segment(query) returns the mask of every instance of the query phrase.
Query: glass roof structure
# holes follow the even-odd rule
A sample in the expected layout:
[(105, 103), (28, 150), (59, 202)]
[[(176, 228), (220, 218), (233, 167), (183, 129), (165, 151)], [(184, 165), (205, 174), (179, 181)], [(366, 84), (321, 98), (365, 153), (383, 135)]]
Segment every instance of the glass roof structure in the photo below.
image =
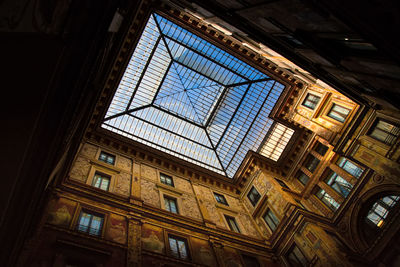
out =
[(276, 123), (273, 127), (271, 132), (266, 138), (266, 140), (264, 144), (261, 148), (259, 153), (262, 155), (267, 157), (275, 161), (277, 161), (280, 157), (291, 138), (294, 132), (294, 130), (280, 123)]
[(257, 151), (274, 121), (268, 117), (285, 86), (267, 75), (196, 35), (157, 14), (152, 14), (149, 19), (125, 71), (103, 121), (102, 127), (114, 132), (230, 178), (234, 176), (245, 156), (249, 150)]

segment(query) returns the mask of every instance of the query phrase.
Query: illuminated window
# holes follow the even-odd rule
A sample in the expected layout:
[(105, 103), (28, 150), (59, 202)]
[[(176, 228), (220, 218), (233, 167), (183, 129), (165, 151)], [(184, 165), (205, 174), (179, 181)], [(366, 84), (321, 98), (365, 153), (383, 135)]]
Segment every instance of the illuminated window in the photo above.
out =
[(171, 235), (168, 235), (168, 237), (170, 252), (172, 255), (173, 256), (180, 259), (186, 260), (190, 259), (189, 255), (189, 251), (187, 241), (185, 238), (183, 238)]
[(319, 189), (316, 194), (317, 197), (332, 210), (335, 211), (340, 207), (340, 204), (335, 201), (326, 191), (320, 188)]
[(313, 110), (315, 109), (318, 104), (320, 100), (320, 97), (312, 94), (308, 93), (303, 102), (302, 105), (307, 107)]
[(101, 152), (99, 156), (99, 160), (107, 163), (113, 165), (115, 164), (115, 155), (113, 155), (109, 153), (102, 151)]
[(268, 226), (271, 230), (271, 231), (275, 231), (277, 227), (278, 226), (280, 221), (279, 220), (272, 211), (268, 208), (266, 212), (263, 217), (264, 220)]
[(255, 206), (258, 202), (261, 196), (254, 186), (252, 186), (252, 187), (248, 194), (247, 195), (248, 198), (253, 206)]
[(394, 143), (397, 139), (400, 133), (400, 127), (394, 125), (388, 122), (381, 119), (377, 119), (371, 129), (368, 135), (388, 145), (393, 145)]
[(340, 157), (337, 162), (336, 164), (344, 170), (353, 176), (357, 178), (361, 177), (362, 174), (364, 170), (356, 165), (352, 162), (344, 157)]
[(340, 122), (344, 122), (346, 119), (351, 110), (343, 107), (339, 105), (335, 104), (333, 104), (330, 110), (327, 115), (327, 116), (336, 120)]
[(347, 197), (353, 187), (353, 185), (351, 184), (343, 178), (334, 172), (333, 171), (329, 171), (327, 176), (324, 181), (327, 184), (331, 187), (337, 192), (344, 197)]
[(168, 175), (161, 173), (160, 174), (160, 179), (161, 183), (174, 187), (174, 185), (172, 177)]
[(260, 154), (273, 160), (276, 161), (279, 159), (286, 146), (290, 140), (294, 132), (294, 130), (285, 126), (285, 125), (278, 123), (276, 123), (273, 128), (271, 132), (267, 137), (260, 151)]
[(214, 195), (217, 202), (225, 205), (229, 205), (228, 204), (224, 196), (220, 194), (214, 192)]
[(311, 172), (313, 173), (317, 167), (320, 162), (321, 161), (313, 156), (314, 155), (309, 154), (306, 159), (303, 165), (303, 166)]
[(298, 171), (296, 175), (296, 178), (304, 185), (306, 185), (308, 182), (310, 178), (305, 174), (302, 171)]
[(269, 116), (285, 86), (265, 74), (214, 45), (158, 14), (151, 14), (140, 38), (105, 116), (102, 127), (136, 141), (230, 178), (234, 176), (248, 151), (257, 151), (273, 123)]
[(79, 217), (77, 226), (77, 230), (87, 233), (91, 235), (100, 236), (101, 234), (101, 230), (103, 225), (104, 217), (105, 216), (93, 213), (92, 213), (88, 211), (81, 211)]
[(235, 219), (236, 218), (230, 217), (232, 216), (225, 215), (225, 218), (231, 231), (233, 231), (239, 233), (240, 233), (240, 230)]
[(165, 209), (170, 212), (175, 213), (177, 214), (178, 212), (177, 204), (177, 200), (174, 198), (168, 196), (164, 196), (164, 201)]
[(290, 266), (297, 267), (304, 267), (309, 266), (309, 263), (307, 259), (302, 252), (297, 246), (295, 243), (291, 248), (286, 255), (286, 257), (289, 262)]
[(111, 177), (111, 176), (99, 172), (95, 172), (95, 174), (92, 182), (92, 186), (99, 188), (103, 190), (108, 191), (110, 183)]
[(399, 202), (400, 196), (393, 195), (391, 196), (386, 196), (382, 198), (381, 198), (373, 204), (372, 208), (370, 209), (366, 218), (366, 222), (370, 225), (380, 228), (384, 226), (386, 217), (387, 217), (391, 209)]

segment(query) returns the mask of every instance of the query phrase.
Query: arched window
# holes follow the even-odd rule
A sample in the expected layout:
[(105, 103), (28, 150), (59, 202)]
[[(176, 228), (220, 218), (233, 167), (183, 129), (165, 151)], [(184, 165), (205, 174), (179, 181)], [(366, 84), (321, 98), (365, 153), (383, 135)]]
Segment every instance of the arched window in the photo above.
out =
[(379, 199), (373, 204), (367, 215), (365, 219), (367, 224), (371, 227), (374, 228), (376, 227), (381, 228), (383, 227), (385, 223), (385, 219), (386, 219), (391, 209), (399, 202), (400, 196), (396, 195), (392, 195), (390, 196), (386, 196)]

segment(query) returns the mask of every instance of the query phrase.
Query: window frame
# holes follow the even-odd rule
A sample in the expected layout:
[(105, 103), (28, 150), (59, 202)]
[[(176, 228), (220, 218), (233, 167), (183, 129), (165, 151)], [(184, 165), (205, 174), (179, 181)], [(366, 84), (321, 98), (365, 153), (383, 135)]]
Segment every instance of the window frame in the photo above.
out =
[[(311, 172), (309, 173), (313, 173), (318, 169), (320, 162), (321, 164), (321, 160), (313, 155), (314, 154), (309, 153), (305, 158), (304, 162), (303, 162), (302, 166), (309, 171)], [(315, 162), (317, 162), (316, 164), (315, 166)]]
[[(166, 237), (168, 246), (168, 254), (173, 257), (177, 259), (189, 261), (191, 260), (191, 253), (190, 249), (189, 240), (187, 237), (185, 237), (171, 233), (167, 233)], [(184, 242), (187, 256), (186, 258), (181, 257), (181, 253), (179, 248), (178, 241)], [(176, 241), (177, 251), (178, 254), (177, 255), (172, 252), (170, 240), (171, 239), (175, 241)]]
[[(351, 160), (343, 156), (340, 156), (337, 160), (335, 164), (340, 168), (353, 177), (357, 178), (357, 179), (361, 178), (364, 173), (365, 169), (361, 167), (357, 164), (355, 163)], [(345, 167), (347, 164), (352, 165), (357, 169), (355, 172), (351, 172), (349, 168), (345, 168)]]
[(347, 197), (355, 186), (334, 171), (328, 168), (324, 174), (323, 177), (324, 177), (323, 182), (325, 183), (338, 193), (338, 194), (344, 198), (348, 198)]
[[(254, 185), (252, 185), (251, 189), (249, 191), (246, 196), (247, 196), (248, 201), (249, 200), (253, 207), (255, 207), (259, 202), (261, 198), (261, 195)], [(256, 195), (256, 199), (252, 199), (251, 200), (250, 195), (254, 196), (254, 190), (257, 194)]]
[[(97, 158), (100, 161), (108, 164), (112, 166), (115, 166), (116, 164), (116, 157), (117, 159), (116, 155), (103, 150), (101, 150)], [(112, 158), (113, 159), (112, 163), (108, 162), (107, 160), (108, 158)], [(101, 158), (103, 154), (107, 157), (105, 159), (101, 159)]]
[[(397, 123), (387, 119), (380, 117), (378, 117), (374, 119), (374, 120), (366, 134), (368, 136), (376, 140), (385, 145), (390, 146), (394, 145), (399, 138), (400, 134), (400, 125)], [(397, 135), (393, 133), (385, 131), (384, 129), (378, 128), (378, 130), (388, 135), (392, 135), (392, 140), (390, 141), (386, 141), (387, 137), (383, 140), (378, 138), (378, 137), (372, 135), (373, 131), (374, 132), (381, 121), (390, 125), (396, 128), (397, 128), (398, 133)]]
[[(322, 97), (317, 95), (310, 92), (307, 92), (307, 93), (304, 98), (301, 104), (301, 106), (305, 107), (311, 110), (315, 110), (320, 102), (322, 98)], [(315, 102), (316, 101), (311, 101), (309, 100), (309, 96), (315, 97), (319, 99)], [(313, 104), (314, 105), (307, 105), (304, 103), (309, 102)]]
[[(174, 181), (172, 176), (170, 175), (168, 175), (164, 173), (160, 172), (159, 174), (160, 178), (160, 183), (173, 187), (175, 187), (174, 185)], [(170, 181), (170, 183), (167, 182), (168, 178)], [(164, 182), (163, 180), (164, 177)]]
[[(340, 208), (341, 204), (336, 201), (331, 195), (323, 189), (317, 186), (315, 190), (314, 196), (320, 201), (327, 207), (332, 211), (335, 212)], [(319, 196), (320, 192), (323, 195)], [(331, 203), (329, 200), (329, 199), (332, 201)], [(324, 197), (327, 196), (329, 197)]]
[[(93, 178), (91, 184), (92, 186), (101, 190), (106, 191), (108, 192), (110, 188), (112, 176), (96, 170), (93, 176)], [(103, 178), (107, 178), (108, 180), (107, 189), (105, 189), (101, 188), (102, 182), (105, 179)], [(98, 187), (96, 185), (97, 180), (95, 179), (98, 177), (102, 178), (101, 179), (101, 181)]]
[[(350, 114), (351, 114), (352, 110), (351, 108), (345, 107), (344, 106), (337, 103), (333, 102), (329, 109), (328, 110), (326, 114), (326, 116), (330, 118), (331, 119), (335, 120), (336, 122), (343, 123), (346, 121)], [(346, 113), (343, 119), (341, 119), (332, 115), (332, 111), (336, 112), (338, 114), (343, 115), (344, 113), (339, 112), (336, 110), (333, 109), (336, 107), (336, 106), (340, 108), (344, 109), (348, 111), (347, 115)]]
[[(306, 256), (304, 252), (299, 248), (295, 242), (293, 242), (293, 243), (290, 248), (289, 248), (285, 254), (285, 259), (289, 264), (291, 266), (295, 267), (302, 266), (300, 267), (305, 267), (309, 266), (310, 262), (310, 261)], [(299, 253), (305, 261), (304, 263), (301, 259), (299, 260), (297, 256), (294, 252), (295, 249), (297, 249)], [(292, 262), (290, 255), (293, 253), (296, 262), (293, 265), (293, 260)]]
[[(102, 213), (85, 208), (82, 208), (79, 213), (79, 215), (77, 219), (75, 229), (80, 232), (83, 233), (88, 234), (92, 236), (102, 237), (103, 235), (104, 228), (106, 217), (106, 215)], [(93, 220), (93, 216), (101, 219), (100, 228), (99, 226), (98, 233), (95, 234), (91, 233), (91, 225)], [(83, 213), (87, 214), (91, 216), (88, 223), (87, 230), (82, 230), (81, 227), (81, 221)]]
[[(239, 225), (235, 217), (225, 214), (224, 213), (224, 217), (227, 224), (230, 230), (232, 231), (240, 234), (241, 232)], [(232, 222), (233, 222), (233, 223), (235, 227), (231, 227), (233, 226), (229, 223)], [(237, 229), (234, 229), (235, 228)]]
[[(298, 170), (296, 174), (296, 178), (302, 185), (306, 186), (310, 180), (311, 178), (300, 169), (301, 170)], [(300, 180), (301, 177), (307, 177), (307, 181), (304, 182), (301, 178)]]
[[(164, 202), (163, 200), (164, 206), (164, 210), (165, 210), (172, 213), (177, 214), (179, 214), (178, 201), (178, 199), (169, 195), (166, 195), (164, 194), (163, 198)], [(172, 211), (170, 208), (170, 201), (172, 201), (173, 202), (175, 206), (176, 212)], [(169, 202), (168, 209), (166, 203), (166, 202)]]
[[(229, 206), (229, 205), (224, 195), (222, 194), (218, 194), (220, 193), (213, 192), (215, 200), (218, 201), (216, 202), (224, 205)], [(224, 200), (220, 201), (221, 197)]]
[[(400, 195), (398, 194), (388, 194), (390, 195), (385, 195), (375, 200), (366, 213), (365, 217), (364, 215), (364, 220), (367, 225), (372, 228), (376, 230), (381, 229), (386, 225), (385, 221), (387, 221), (387, 219), (390, 213), (394, 209), (399, 206), (400, 202)], [(379, 221), (376, 223), (369, 217), (372, 212), (376, 214)], [(391, 204), (386, 203), (383, 199), (389, 198), (393, 201), (392, 202)], [(382, 213), (377, 212), (377, 206), (380, 206), (382, 209)]]
[[(278, 227), (280, 223), (280, 221), (270, 207), (267, 207), (267, 208), (263, 214), (262, 218), (265, 223), (271, 231), (272, 232), (274, 232)], [(271, 216), (268, 216), (271, 220), (273, 226), (270, 225), (266, 219), (268, 212), (270, 212), (277, 221), (277, 224)]]

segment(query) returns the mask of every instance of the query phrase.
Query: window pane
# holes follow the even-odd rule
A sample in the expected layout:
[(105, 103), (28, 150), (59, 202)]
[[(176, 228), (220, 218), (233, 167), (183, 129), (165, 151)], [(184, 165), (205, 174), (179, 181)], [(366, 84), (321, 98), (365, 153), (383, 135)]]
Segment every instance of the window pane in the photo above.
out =
[(345, 108), (340, 106), (334, 103), (331, 109), (328, 113), (327, 116), (328, 116), (340, 122), (344, 122), (345, 121), (347, 116), (350, 112), (350, 109)]
[(364, 170), (353, 163), (349, 160), (344, 157), (340, 157), (337, 163), (337, 165), (347, 172), (353, 176), (357, 178), (361, 177), (362, 174)]
[(334, 211), (336, 211), (340, 206), (340, 204), (335, 201), (331, 196), (322, 189), (321, 189), (317, 192), (316, 196), (323, 202), (331, 209)]
[(314, 155), (309, 154), (306, 159), (304, 166), (307, 169), (311, 172), (314, 172), (320, 162), (321, 161), (313, 156)]
[(297, 177), (300, 182), (304, 185), (306, 185), (308, 183), (309, 179), (309, 177), (305, 174), (303, 172), (300, 171), (297, 173)]
[(369, 134), (372, 137), (386, 144), (391, 145), (393, 144), (398, 137), (400, 133), (400, 127), (397, 126), (383, 120), (379, 119), (377, 119), (374, 124)]
[(257, 204), (261, 196), (254, 186), (253, 186), (249, 192), (247, 196), (250, 201), (254, 207)]
[(324, 156), (328, 149), (328, 147), (319, 142), (318, 141), (314, 149), (314, 151), (315, 151), (322, 156)]
[(311, 109), (315, 109), (320, 99), (321, 98), (317, 96), (312, 94), (308, 93), (302, 104), (302, 105), (307, 107)]

